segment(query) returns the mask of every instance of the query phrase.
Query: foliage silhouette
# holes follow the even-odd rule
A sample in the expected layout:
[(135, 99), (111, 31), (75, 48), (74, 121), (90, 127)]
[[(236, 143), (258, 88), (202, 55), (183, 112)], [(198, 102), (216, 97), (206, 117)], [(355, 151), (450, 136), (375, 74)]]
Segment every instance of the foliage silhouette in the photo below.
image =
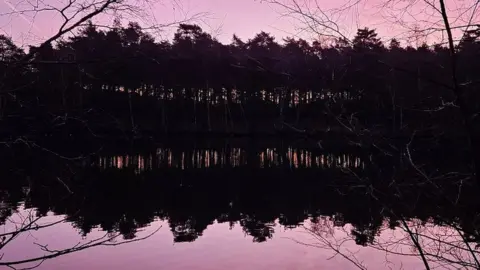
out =
[[(4, 80), (0, 90), (2, 94), (2, 122), (4, 133), (25, 136), (42, 136), (54, 127), (76, 128), (72, 135), (82, 131), (87, 135), (140, 134), (183, 132), (196, 132), (250, 134), (274, 133), (280, 131), (308, 131), (312, 133), (341, 127), (331, 115), (355, 118), (358, 123), (377, 132), (394, 136), (409, 136), (414, 130), (428, 135), (464, 136), (459, 130), (461, 116), (455, 106), (447, 71), (443, 67), (449, 62), (448, 49), (440, 45), (402, 48), (397, 40), (392, 40), (387, 48), (372, 28), (359, 29), (351, 45), (340, 40), (333, 45), (324, 45), (317, 41), (310, 44), (306, 41), (289, 38), (278, 44), (269, 33), (261, 32), (248, 41), (243, 41), (234, 35), (231, 45), (221, 44), (197, 25), (180, 24), (172, 42), (158, 42), (133, 22), (124, 27), (117, 23), (109, 30), (101, 30), (90, 23), (73, 36), (59, 42), (54, 46), (30, 47), (35, 57), (30, 61), (21, 63), (24, 52), (3, 35), (1, 50)], [(480, 46), (478, 28), (467, 32), (457, 46), (459, 79), (467, 99), (469, 111), (477, 111), (478, 104), (475, 90), (478, 86), (477, 58)]]

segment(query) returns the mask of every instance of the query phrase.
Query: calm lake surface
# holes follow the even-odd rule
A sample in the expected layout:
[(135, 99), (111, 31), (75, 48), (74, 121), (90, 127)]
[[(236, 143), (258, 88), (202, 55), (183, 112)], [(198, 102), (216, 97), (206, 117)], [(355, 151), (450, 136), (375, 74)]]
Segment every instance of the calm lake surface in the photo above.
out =
[[(239, 223), (232, 227), (227, 223), (215, 222), (207, 227), (203, 235), (193, 242), (175, 243), (168, 221), (158, 220), (141, 229), (140, 237), (161, 228), (148, 239), (114, 247), (97, 247), (45, 261), (37, 269), (181, 269), (359, 269), (345, 259), (338, 255), (332, 258), (335, 253), (322, 246), (322, 242), (308, 232), (304, 227), (294, 228), (286, 228), (275, 222), (271, 227), (275, 232), (273, 238), (261, 243), (254, 242), (251, 236), (246, 234)], [(104, 236), (105, 231), (98, 228), (93, 229), (86, 237), (82, 237), (73, 224), (66, 222), (28, 234), (18, 239), (4, 250), (4, 260), (19, 260), (43, 254), (35, 243), (47, 243), (52, 250), (66, 248)], [(369, 247), (359, 247), (352, 239), (342, 245), (346, 252), (355, 252), (358, 259), (371, 269), (424, 269), (423, 263), (417, 258), (389, 255)], [(327, 231), (323, 232), (330, 241), (335, 242), (348, 238), (349, 224), (336, 228), (330, 218), (326, 217), (321, 223)], [(402, 240), (406, 236), (401, 231), (386, 230), (379, 236), (388, 239)], [(48, 216), (43, 222), (60, 221), (63, 216)], [(304, 225), (309, 228), (314, 225), (307, 221)], [(440, 227), (435, 229), (440, 231), (446, 229)], [(304, 244), (319, 246), (308, 246)]]
[[(351, 175), (361, 176), (368, 169), (371, 158), (352, 149), (332, 151), (324, 148), (320, 150), (316, 142), (247, 142), (243, 140), (224, 142), (211, 142), (160, 143), (153, 147), (121, 149), (104, 149), (84, 158), (60, 162), (56, 159), (43, 158), (33, 165), (12, 169), (20, 160), (6, 161), (9, 166), (1, 175), (13, 181), (3, 181), (0, 190), (0, 232), (3, 236), (0, 263), (20, 261), (70, 251), (51, 258), (12, 265), (19, 269), (35, 266), (39, 269), (360, 269), (426, 269), (413, 239), (417, 239), (432, 265), (442, 269), (459, 269), (457, 261), (473, 262), (470, 249), (476, 250), (475, 243), (465, 242), (466, 233), (458, 229), (464, 225), (462, 213), (448, 210), (423, 194), (414, 196), (414, 208), (389, 208), (376, 197), (367, 195), (365, 182), (352, 182)], [(465, 264), (463, 269), (474, 269), (471, 264)], [(10, 242), (11, 232), (18, 232)]]

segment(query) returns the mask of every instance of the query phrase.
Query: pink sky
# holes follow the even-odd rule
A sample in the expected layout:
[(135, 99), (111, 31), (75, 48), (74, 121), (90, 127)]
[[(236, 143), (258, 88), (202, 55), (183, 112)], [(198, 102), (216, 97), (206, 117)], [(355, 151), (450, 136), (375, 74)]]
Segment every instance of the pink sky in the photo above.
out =
[(234, 33), (243, 39), (247, 39), (252, 37), (261, 30), (271, 33), (279, 37), (289, 35), (285, 32), (294, 32), (293, 28), (286, 18), (282, 19), (278, 13), (273, 10), (271, 6), (256, 0), (197, 0), (192, 8), (196, 11), (206, 11), (210, 13), (209, 17), (213, 17), (210, 23), (212, 30), (208, 26), (204, 26), (206, 31), (210, 31), (220, 27), (220, 34), (218, 37), (221, 41), (228, 42), (230, 41)]
[[(181, 0), (181, 7), (174, 7), (171, 3), (157, 4), (150, 16), (155, 17), (158, 23), (165, 23), (181, 19), (186, 16), (192, 16), (198, 13), (209, 13), (201, 16), (201, 20), (195, 21), (200, 24), (205, 31), (209, 32), (223, 42), (230, 42), (233, 34), (235, 33), (243, 39), (247, 39), (253, 37), (257, 33), (262, 30), (272, 33), (279, 38), (289, 35), (285, 32), (295, 32), (293, 27), (286, 18), (281, 19), (279, 14), (268, 5), (257, 0)], [(21, 16), (0, 16), (0, 27), (3, 33), (13, 37), (22, 43), (41, 39), (56, 31), (60, 23), (60, 16), (51, 13), (48, 15), (37, 15), (36, 19), (29, 15)], [(0, 0), (0, 13), (10, 12), (15, 5), (15, 0)], [(171, 38), (174, 29), (166, 29), (161, 38)], [(111, 16), (104, 23), (111, 22)]]
[[(282, 9), (257, 0), (161, 0), (146, 9), (149, 15), (132, 19), (143, 21), (146, 26), (155, 23), (165, 23), (201, 12), (207, 12), (207, 15), (196, 21), (205, 31), (210, 33), (224, 43), (229, 43), (233, 34), (237, 34), (242, 39), (246, 40), (262, 30), (271, 33), (279, 39), (299, 33), (300, 22), (292, 18), (281, 16)], [(9, 16), (5, 14), (15, 9), (21, 10), (28, 1), (20, 0), (0, 0), (0, 33), (10, 36), (19, 44), (35, 44), (53, 34), (58, 28), (61, 23), (61, 17), (54, 12), (38, 14), (35, 18), (30, 14)], [(405, 31), (404, 27), (392, 22), (390, 15), (400, 15), (394, 8), (402, 8), (412, 1), (398, 1), (398, 5), (380, 11), (379, 5), (386, 2), (385, 0), (363, 0), (352, 8), (342, 13), (330, 13), (341, 26), (344, 34), (350, 37), (354, 34), (357, 27), (365, 27), (376, 28), (381, 36), (386, 39), (396, 36)], [(401, 18), (408, 22), (409, 27), (416, 23), (421, 27), (439, 23), (439, 16), (422, 1), (417, 1), (417, 5), (410, 7), (409, 14), (402, 14)], [(451, 17), (477, 0), (446, 0)], [(317, 0), (321, 8), (327, 11), (355, 0)], [(455, 26), (465, 24), (472, 12), (464, 13), (462, 20), (451, 20)], [(174, 28), (169, 28), (160, 33), (160, 38), (172, 38)], [(60, 7), (65, 0), (45, 0), (45, 2)], [(111, 24), (113, 17), (102, 17), (103, 24)], [(300, 36), (308, 39), (315, 38), (312, 34), (302, 32)], [(473, 21), (480, 19), (480, 13), (478, 9), (474, 14)], [(315, 0), (296, 0), (302, 3), (314, 4)], [(292, 0), (279, 0), (290, 4)], [(143, 0), (130, 0), (143, 3)], [(425, 0), (437, 3), (437, 0)], [(92, 0), (76, 0), (79, 2)], [(177, 5), (173, 5), (173, 1), (176, 1)]]

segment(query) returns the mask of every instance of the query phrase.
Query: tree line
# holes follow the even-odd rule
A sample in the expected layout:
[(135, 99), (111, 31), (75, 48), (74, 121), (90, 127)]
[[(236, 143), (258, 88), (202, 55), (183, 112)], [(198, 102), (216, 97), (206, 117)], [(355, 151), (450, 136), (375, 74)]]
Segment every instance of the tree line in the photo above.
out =
[[(0, 36), (0, 72), (3, 76), (0, 92), (1, 117), (5, 125), (12, 125), (10, 118), (20, 115), (43, 115), (51, 122), (63, 114), (76, 115), (89, 123), (103, 115), (102, 125), (111, 120), (105, 120), (108, 113), (129, 129), (193, 130), (216, 131), (233, 131), (242, 129), (254, 132), (266, 125), (278, 129), (278, 123), (296, 131), (323, 130), (333, 125), (342, 126), (346, 120), (349, 125), (359, 125), (384, 132), (409, 134), (417, 130), (440, 133), (460, 127), (461, 117), (456, 106), (450, 72), (450, 54), (448, 48), (440, 44), (402, 47), (398, 40), (393, 39), (387, 44), (381, 41), (374, 29), (360, 28), (352, 41), (340, 37), (333, 42), (307, 41), (302, 39), (286, 38), (279, 44), (271, 34), (261, 32), (245, 42), (234, 35), (230, 44), (223, 44), (201, 29), (198, 25), (180, 24), (172, 41), (158, 41), (138, 24), (133, 22), (124, 27), (117, 21), (104, 31), (90, 22), (75, 34), (53, 45), (49, 43), (39, 47), (30, 46), (28, 55), (5, 36)], [(468, 102), (469, 112), (478, 111), (478, 59), (480, 47), (480, 26), (467, 32), (456, 46), (458, 79)], [(32, 129), (32, 122), (24, 125), (23, 130)], [(93, 111), (99, 113), (94, 117), (85, 114)]]

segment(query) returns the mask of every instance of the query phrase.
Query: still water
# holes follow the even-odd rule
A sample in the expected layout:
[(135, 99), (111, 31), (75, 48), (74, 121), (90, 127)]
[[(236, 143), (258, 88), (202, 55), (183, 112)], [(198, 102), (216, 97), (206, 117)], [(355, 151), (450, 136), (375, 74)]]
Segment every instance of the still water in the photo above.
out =
[[(314, 269), (426, 269), (424, 258), (432, 269), (475, 269), (477, 252), (473, 213), (464, 211), (459, 199), (452, 205), (432, 197), (419, 188), (402, 189), (402, 200), (398, 202), (391, 196), (380, 197), (383, 191), (369, 194), (373, 186), (362, 182), (372, 159), (355, 151), (322, 151), (306, 145), (288, 143), (251, 146), (242, 144), (224, 146), (210, 144), (191, 147), (187, 143), (154, 146), (141, 151), (129, 150), (101, 151), (80, 160), (68, 161), (42, 156), (33, 167), (2, 170), (2, 176), (13, 180), (0, 182), (0, 234), (1, 268), (10, 269), (4, 264), (20, 269), (35, 267), (39, 269)], [(11, 167), (18, 161), (8, 163)]]
[[(359, 269), (356, 266), (330, 249), (319, 237), (325, 237), (333, 246), (342, 242), (341, 249), (346, 254), (353, 254), (367, 269), (425, 269), (419, 258), (410, 256), (395, 256), (373, 248), (358, 246), (347, 232), (351, 229), (350, 223), (337, 228), (328, 217), (323, 217), (320, 224), (307, 222), (302, 226), (295, 228), (286, 228), (276, 223), (272, 227), (276, 235), (268, 241), (256, 244), (242, 229), (240, 225), (231, 226), (227, 223), (213, 222), (196, 242), (175, 243), (166, 220), (156, 220), (143, 229), (137, 236), (152, 235), (146, 239), (117, 246), (100, 246), (44, 261), (37, 269), (237, 269)], [(105, 232), (97, 227), (84, 238), (70, 223), (66, 222), (23, 235), (3, 250), (3, 261), (20, 260), (46, 254), (36, 244), (48, 244), (49, 249), (66, 249), (104, 236)], [(400, 230), (385, 229), (379, 237), (397, 243), (394, 251), (412, 253), (406, 234)], [(47, 216), (38, 224), (46, 224), (64, 219), (62, 216)], [(437, 231), (435, 237), (446, 235), (444, 227), (431, 227), (431, 231)], [(322, 226), (322, 230), (313, 235), (309, 229)], [(124, 239), (116, 239), (111, 242), (120, 242)], [(15, 227), (11, 224), (4, 227)], [(21, 211), (24, 216), (27, 211)]]

